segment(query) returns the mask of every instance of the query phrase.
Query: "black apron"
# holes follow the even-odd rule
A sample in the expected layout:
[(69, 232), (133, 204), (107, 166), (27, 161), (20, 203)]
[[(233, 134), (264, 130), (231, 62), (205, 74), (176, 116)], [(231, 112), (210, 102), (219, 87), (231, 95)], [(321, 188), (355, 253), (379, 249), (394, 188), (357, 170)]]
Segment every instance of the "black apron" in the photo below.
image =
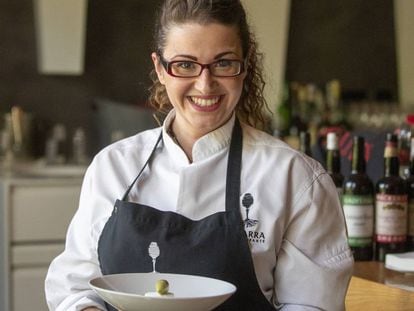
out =
[[(258, 310), (263, 311), (275, 309), (264, 296), (257, 281), (247, 237), (245, 232), (239, 205), (242, 146), (242, 131), (238, 120), (236, 120), (232, 136), (228, 158), (226, 188), (225, 212), (219, 212), (199, 220), (192, 220), (174, 212), (164, 212), (152, 207), (126, 201), (128, 194), (155, 152), (156, 147), (162, 138), (161, 134), (151, 154), (136, 178), (126, 192), (122, 200), (117, 200), (114, 209), (101, 234), (98, 245), (98, 253), (102, 274), (135, 273), (152, 272), (155, 268), (156, 272), (167, 273), (189, 274), (215, 278), (230, 282), (237, 286), (237, 292), (215, 310)], [(155, 262), (149, 254), (149, 246), (155, 250)], [(108, 311), (116, 309), (107, 304)], [(157, 193), (153, 195), (163, 195)]]

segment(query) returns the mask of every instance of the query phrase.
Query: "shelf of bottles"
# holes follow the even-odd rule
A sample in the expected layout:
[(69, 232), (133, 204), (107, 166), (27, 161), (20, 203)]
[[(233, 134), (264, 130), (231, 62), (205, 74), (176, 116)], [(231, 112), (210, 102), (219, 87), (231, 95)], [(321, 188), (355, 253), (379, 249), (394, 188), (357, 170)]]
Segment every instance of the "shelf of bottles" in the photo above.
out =
[(344, 213), (348, 232), (348, 241), (356, 261), (366, 261), (373, 260), (384, 261), (386, 254), (414, 251), (414, 111), (399, 108), (398, 104), (389, 100), (356, 100), (344, 101), (341, 95), (341, 86), (339, 81), (333, 80), (327, 83), (324, 91), (313, 84), (290, 83), (285, 85), (283, 98), (277, 110), (277, 126), (274, 133), (293, 147), (314, 158), (322, 163), (331, 177), (337, 189)]
[(331, 80), (323, 87), (313, 83), (303, 83), (295, 82), (285, 83), (282, 99), (279, 104), (275, 118), (274, 135), (280, 137), (299, 150), (299, 136), (301, 131), (308, 131), (311, 136), (311, 145), (315, 144), (319, 136), (325, 136), (330, 131), (341, 133), (348, 130), (371, 131), (381, 131), (397, 129), (405, 122), (407, 114), (414, 112), (414, 108), (403, 108), (396, 102), (392, 100), (392, 96), (384, 91), (379, 91), (374, 95), (369, 95), (361, 91), (352, 91), (342, 92), (340, 81), (336, 80)]

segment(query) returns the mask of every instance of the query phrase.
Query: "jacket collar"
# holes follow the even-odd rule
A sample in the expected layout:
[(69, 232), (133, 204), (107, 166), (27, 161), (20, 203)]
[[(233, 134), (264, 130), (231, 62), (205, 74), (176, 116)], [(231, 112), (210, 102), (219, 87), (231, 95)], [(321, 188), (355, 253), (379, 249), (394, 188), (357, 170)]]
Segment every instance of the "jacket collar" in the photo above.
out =
[[(213, 131), (208, 133), (197, 140), (194, 145), (192, 151), (193, 163), (204, 160), (221, 151), (229, 146), (233, 127), (235, 120), (235, 114), (233, 113), (232, 117), (221, 127)], [(175, 111), (174, 109), (169, 112), (163, 124), (163, 136), (164, 146), (174, 159), (183, 165), (188, 165), (189, 162), (183, 150), (176, 144), (168, 133), (167, 133), (175, 117)]]

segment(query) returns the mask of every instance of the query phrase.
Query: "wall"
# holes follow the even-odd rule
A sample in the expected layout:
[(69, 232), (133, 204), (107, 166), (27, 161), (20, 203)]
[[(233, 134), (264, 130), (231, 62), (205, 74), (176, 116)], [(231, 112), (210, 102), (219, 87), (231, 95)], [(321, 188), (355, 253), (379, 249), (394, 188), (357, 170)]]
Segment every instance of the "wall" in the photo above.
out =
[[(0, 0), (0, 114), (9, 111), (12, 105), (19, 105), (43, 121), (43, 133), (52, 122), (64, 122), (70, 131), (79, 125), (85, 127), (90, 137), (90, 151), (95, 152), (97, 148), (93, 124), (92, 100), (98, 96), (135, 105), (142, 105), (146, 100), (150, 83), (148, 76), (151, 66), (150, 57), (154, 9), (162, 0), (124, 0), (112, 1), (88, 0), (88, 8), (85, 65), (85, 73), (80, 76), (39, 75), (37, 71), (33, 7), (32, 0)], [(280, 86), (284, 76), (285, 54), (287, 35), (289, 3), (291, 3), (291, 13), (286, 78), (323, 83), (334, 77), (342, 79), (345, 88), (365, 88), (370, 89), (389, 88), (394, 96), (397, 92), (397, 79), (392, 16), (393, 9), (391, 0), (375, 0), (375, 11), (371, 1), (348, 0), (346, 8), (344, 2), (334, 2), (327, 0), (310, 1), (284, 0), (243, 0), (265, 58), (265, 68), (268, 81), (265, 94), (273, 111), (279, 99)], [(40, 139), (37, 144), (39, 153), (44, 147)], [(356, 14), (349, 6), (358, 9)], [(386, 10), (388, 14), (382, 15)]]
[[(127, 0), (107, 1), (89, 0), (88, 7), (85, 64), (85, 73), (80, 76), (41, 75), (37, 72), (33, 6), (32, 0), (0, 0), (0, 114), (9, 111), (12, 105), (19, 105), (25, 110), (33, 113), (38, 120), (43, 120), (40, 130), (44, 132), (52, 123), (61, 122), (67, 125), (69, 134), (78, 126), (83, 126), (89, 134), (90, 152), (96, 152), (95, 136), (92, 122), (93, 118), (92, 101), (97, 96), (137, 105), (146, 102), (147, 90), (150, 84), (148, 74), (152, 65), (150, 57), (153, 26), (154, 8), (161, 1)], [(38, 140), (39, 153), (43, 148), (42, 141)]]
[(352, 0), (342, 1), (320, 0), (308, 1), (292, 0), (286, 75), (288, 81), (314, 82), (322, 85), (333, 78), (339, 79), (343, 84), (344, 90), (361, 90), (366, 91), (368, 97), (375, 97), (379, 91), (388, 91), (393, 99), (398, 99), (393, 6), (393, 0), (372, 0), (368, 1)]
[[(150, 83), (148, 76), (151, 67), (150, 56), (150, 43), (152, 38), (154, 9), (162, 1), (120, 0), (115, 2), (95, 0), (88, 1), (85, 65), (84, 75), (78, 76), (42, 75), (37, 72), (36, 55), (36, 43), (32, 0), (0, 0), (0, 36), (2, 43), (0, 47), (0, 58), (2, 62), (0, 69), (0, 114), (9, 111), (12, 105), (20, 105), (25, 110), (34, 113), (37, 118), (46, 122), (41, 123), (41, 131), (45, 133), (52, 123), (61, 122), (67, 125), (69, 134), (78, 126), (83, 126), (89, 134), (90, 152), (95, 153), (99, 148), (96, 144), (96, 131), (93, 126), (93, 115), (92, 102), (95, 97), (104, 97), (131, 104), (145, 104)], [(265, 57), (265, 66), (268, 83), (265, 90), (265, 94), (273, 111), (278, 101), (280, 81), (283, 77), (289, 0), (278, 1), (268, 0), (244, 0), (252, 24)], [(38, 140), (37, 154), (44, 151), (42, 140)]]
[(272, 112), (276, 112), (276, 108), (280, 101), (282, 88), (285, 72), (286, 53), (288, 36), (290, 0), (280, 0), (276, 1), (272, 0), (242, 0), (248, 12), (248, 16), (252, 29), (258, 41), (259, 48), (264, 57), (264, 72), (266, 80), (265, 93), (265, 97)]
[(414, 1), (410, 0), (399, 0), (394, 2), (394, 6), (396, 21), (395, 25), (396, 27), (396, 39), (397, 59), (399, 71), (398, 72), (399, 96), (402, 105), (406, 107), (414, 107), (414, 50), (414, 42), (413, 38), (414, 30)]

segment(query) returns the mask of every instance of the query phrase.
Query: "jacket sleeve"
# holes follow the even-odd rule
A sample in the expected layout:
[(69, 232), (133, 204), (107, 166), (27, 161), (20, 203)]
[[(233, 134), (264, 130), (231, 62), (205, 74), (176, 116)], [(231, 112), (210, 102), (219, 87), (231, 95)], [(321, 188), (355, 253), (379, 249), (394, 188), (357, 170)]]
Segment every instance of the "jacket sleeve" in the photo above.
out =
[(353, 263), (353, 258), (347, 242), (345, 220), (337, 191), (329, 175), (321, 170), (302, 191), (297, 194), (293, 203), (295, 205), (294, 212), (284, 235), (281, 247), (278, 253), (275, 274), (275, 296), (276, 304), (283, 310), (345, 310), (345, 297), (352, 273)]
[[(99, 195), (92, 195), (91, 169), (89, 167), (84, 179), (81, 193), (79, 207), (70, 224), (67, 232), (65, 249), (60, 255), (53, 260), (49, 268), (45, 283), (45, 290), (46, 298), (49, 310), (64, 311), (77, 311), (90, 306), (95, 306), (103, 310), (106, 310), (103, 300), (99, 298), (89, 286), (89, 280), (101, 276), (101, 272), (97, 254), (97, 241), (99, 237), (96, 228), (102, 227), (109, 215), (105, 217), (102, 216), (110, 213), (110, 207), (105, 207), (107, 204), (100, 199)], [(101, 208), (97, 208), (100, 204)]]

